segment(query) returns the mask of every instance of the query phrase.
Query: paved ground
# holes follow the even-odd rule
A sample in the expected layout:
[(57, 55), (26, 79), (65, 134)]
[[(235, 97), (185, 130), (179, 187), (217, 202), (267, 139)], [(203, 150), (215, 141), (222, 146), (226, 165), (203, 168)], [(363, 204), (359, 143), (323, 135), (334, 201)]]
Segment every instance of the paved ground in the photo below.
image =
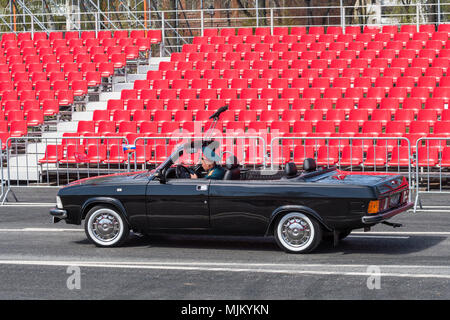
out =
[[(372, 233), (355, 232), (335, 248), (325, 242), (311, 255), (291, 255), (280, 251), (272, 239), (187, 236), (164, 236), (145, 238), (133, 234), (126, 246), (119, 248), (99, 249), (88, 242), (81, 227), (63, 224), (51, 224), (48, 212), (49, 206), (0, 206), (0, 299), (227, 299), (450, 299), (450, 213), (439, 208), (432, 212), (407, 213), (397, 217), (392, 221), (404, 223), (404, 228), (395, 229), (385, 226), (377, 226)], [(55, 189), (36, 189), (31, 192), (27, 190), (15, 190), (21, 202), (54, 202)], [(442, 204), (442, 199), (428, 199), (425, 205)], [(375, 273), (382, 273), (378, 279)]]

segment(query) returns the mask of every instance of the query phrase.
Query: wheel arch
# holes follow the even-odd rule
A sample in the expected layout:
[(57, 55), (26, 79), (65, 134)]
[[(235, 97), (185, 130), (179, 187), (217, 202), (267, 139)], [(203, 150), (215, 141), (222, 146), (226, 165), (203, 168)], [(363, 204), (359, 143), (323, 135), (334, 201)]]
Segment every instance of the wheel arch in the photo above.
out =
[(116, 209), (124, 218), (130, 226), (130, 222), (125, 208), (121, 202), (117, 199), (109, 197), (94, 197), (96, 198), (91, 198), (85, 201), (82, 206), (81, 209), (81, 220), (85, 219), (86, 216), (89, 211), (90, 210), (97, 205), (107, 205), (112, 207)]
[(317, 212), (310, 208), (302, 205), (287, 205), (278, 208), (273, 211), (270, 217), (269, 225), (266, 231), (265, 236), (269, 236), (273, 234), (275, 224), (278, 218), (287, 213), (292, 212), (299, 212), (316, 219), (323, 228), (328, 231), (333, 231), (333, 229), (326, 224), (322, 218)]

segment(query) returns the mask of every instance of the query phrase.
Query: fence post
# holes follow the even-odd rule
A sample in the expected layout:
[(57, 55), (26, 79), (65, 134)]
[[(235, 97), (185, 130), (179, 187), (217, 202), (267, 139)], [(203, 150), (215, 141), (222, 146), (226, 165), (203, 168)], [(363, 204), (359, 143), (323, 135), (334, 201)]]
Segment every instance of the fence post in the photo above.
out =
[(340, 10), (341, 8), (341, 25), (342, 31), (345, 35), (345, 7), (341, 5)]
[(165, 44), (165, 12), (163, 11), (161, 11), (161, 29), (162, 39), (160, 47), (160, 57), (162, 57), (164, 52)]
[(437, 3), (438, 8), (437, 9), (438, 13), (438, 17), (437, 18), (438, 24), (439, 26), (441, 22), (440, 18), (441, 20), (441, 9), (440, 0), (438, 0)]
[(95, 28), (96, 38), (98, 35), (99, 24), (98, 26), (99, 21), (98, 12), (96, 12), (94, 16), (95, 16)]
[(256, 27), (259, 27), (259, 8), (258, 4), (259, 6), (258, 0), (255, 0), (256, 17)]
[(416, 3), (416, 31), (419, 32), (419, 18), (420, 20), (419, 13), (419, 7), (420, 3)]
[(2, 199), (4, 192), (4, 178), (3, 157), (2, 142), (0, 138), (0, 161), (1, 175), (0, 179), (1, 184), (0, 189), (0, 200)]
[(270, 21), (271, 33), (273, 36), (274, 21), (273, 12), (273, 8), (270, 8)]
[(203, 8), (200, 12), (201, 16), (201, 35), (203, 38), (204, 34), (204, 11)]
[(33, 38), (34, 36), (34, 24), (33, 17), (34, 16), (30, 15), (31, 29), (31, 34)]

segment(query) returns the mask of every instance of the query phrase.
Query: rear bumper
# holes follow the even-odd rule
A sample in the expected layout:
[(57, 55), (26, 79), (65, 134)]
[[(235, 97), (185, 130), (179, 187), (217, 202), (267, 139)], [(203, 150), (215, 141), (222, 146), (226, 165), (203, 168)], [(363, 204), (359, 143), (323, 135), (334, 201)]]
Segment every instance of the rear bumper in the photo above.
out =
[(372, 224), (381, 222), (385, 220), (389, 219), (394, 216), (410, 209), (415, 205), (411, 202), (407, 202), (409, 203), (406, 203), (400, 207), (393, 209), (383, 213), (375, 215), (365, 216), (362, 217), (362, 222), (365, 224)]

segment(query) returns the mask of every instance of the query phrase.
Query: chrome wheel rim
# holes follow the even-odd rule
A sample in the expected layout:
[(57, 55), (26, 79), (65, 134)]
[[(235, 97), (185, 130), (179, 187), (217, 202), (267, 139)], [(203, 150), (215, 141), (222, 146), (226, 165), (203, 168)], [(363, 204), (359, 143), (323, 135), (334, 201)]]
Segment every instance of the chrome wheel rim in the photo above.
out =
[(89, 218), (88, 225), (88, 231), (91, 238), (96, 242), (102, 245), (111, 245), (119, 240), (123, 232), (123, 223), (120, 215), (111, 209), (104, 208), (98, 210)]
[(312, 242), (315, 234), (313, 225), (310, 219), (306, 215), (299, 213), (291, 213), (284, 216), (280, 221), (278, 225), (278, 237), (280, 241), (284, 246), (290, 250), (295, 251), (301, 251), (307, 248)]

